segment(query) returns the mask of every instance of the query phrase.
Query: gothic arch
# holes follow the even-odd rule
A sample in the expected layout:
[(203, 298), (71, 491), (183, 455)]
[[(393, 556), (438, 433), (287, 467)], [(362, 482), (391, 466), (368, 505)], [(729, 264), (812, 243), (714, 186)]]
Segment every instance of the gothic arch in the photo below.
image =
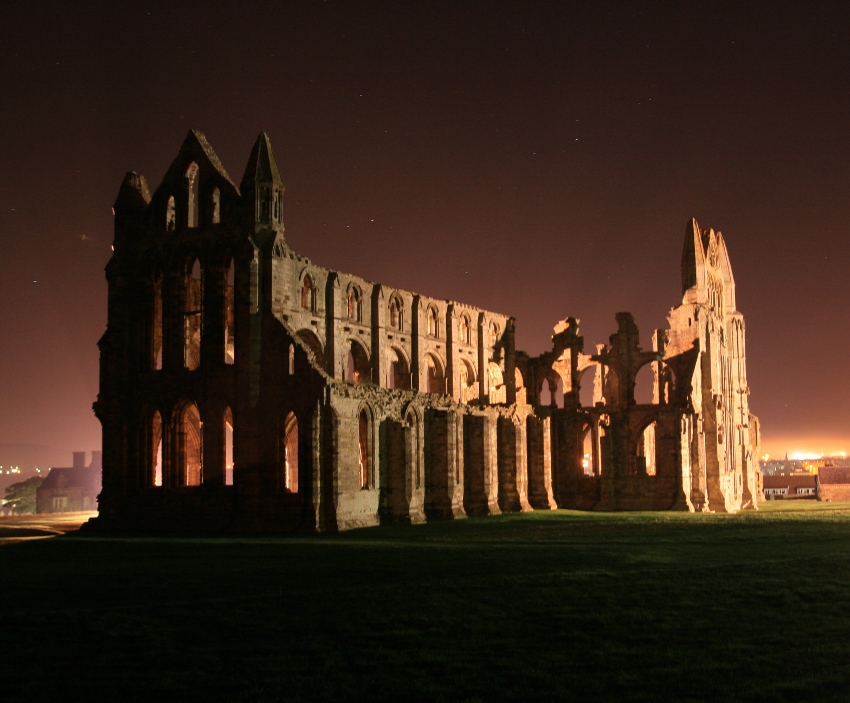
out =
[(176, 478), (177, 486), (200, 486), (203, 481), (203, 424), (199, 407), (195, 401), (185, 400), (175, 405), (171, 422), (173, 455), (173, 465), (169, 468)]
[(299, 493), (299, 424), (296, 414), (292, 411), (281, 413), (278, 432), (278, 472), (280, 484), (286, 493)]
[(350, 338), (347, 343), (347, 352), (344, 371), (344, 376), (346, 381), (357, 384), (371, 382), (371, 367), (368, 352), (362, 343), (358, 340), (354, 338)]
[(346, 296), (346, 313), (348, 318), (353, 321), (360, 323), (363, 321), (363, 295), (359, 286), (352, 282), (348, 285)]
[(393, 293), (390, 297), (387, 306), (388, 315), (387, 318), (387, 323), (389, 327), (401, 331), (405, 331), (405, 310), (404, 303), (401, 297), (398, 293)]
[(424, 388), (428, 393), (437, 394), (444, 394), (447, 392), (445, 375), (445, 366), (441, 358), (436, 352), (430, 351), (425, 354), (423, 367), (425, 375), (424, 384)]
[(357, 416), (359, 457), (358, 464), (358, 477), (360, 490), (372, 490), (376, 486), (374, 427), (374, 414), (368, 403), (361, 403)]
[(410, 370), (410, 365), (404, 350), (396, 346), (390, 346), (387, 350), (387, 373), (388, 387), (393, 389), (408, 390), (411, 388)]
[(474, 365), (468, 360), (460, 357), (458, 366), (457, 401), (462, 404), (478, 401), (478, 387), (476, 370)]

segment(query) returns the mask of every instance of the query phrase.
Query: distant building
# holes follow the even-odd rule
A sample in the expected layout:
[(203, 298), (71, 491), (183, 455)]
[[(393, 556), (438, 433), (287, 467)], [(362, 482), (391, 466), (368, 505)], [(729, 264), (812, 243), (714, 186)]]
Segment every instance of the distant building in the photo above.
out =
[(764, 495), (767, 500), (784, 499), (815, 499), (817, 495), (817, 489), (816, 476), (808, 473), (800, 473), (802, 474), (773, 476), (767, 475), (763, 476), (763, 487)]
[(817, 476), (818, 499), (826, 501), (850, 501), (850, 467), (832, 466), (825, 466), (820, 469)]
[(90, 464), (85, 466), (86, 452), (73, 452), (73, 467), (63, 467), (51, 468), (37, 492), (36, 505), (36, 513), (58, 513), (97, 510), (97, 498), (101, 490), (102, 451), (92, 451), (92, 459)]

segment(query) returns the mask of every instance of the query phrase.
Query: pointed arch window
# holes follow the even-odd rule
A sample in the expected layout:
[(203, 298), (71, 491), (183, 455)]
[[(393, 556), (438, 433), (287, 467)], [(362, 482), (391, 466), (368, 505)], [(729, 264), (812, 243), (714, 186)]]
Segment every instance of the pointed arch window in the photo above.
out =
[(163, 485), (162, 459), (162, 420), (161, 415), (158, 410), (154, 410), (150, 422), (149, 449), (149, 485), (157, 487)]
[(299, 489), (299, 475), (298, 423), (297, 418), (293, 412), (289, 412), (284, 419), (281, 435), (280, 460), (284, 489), (290, 493), (297, 493)]
[(302, 285), (301, 296), (301, 307), (315, 313), (316, 307), (316, 296), (315, 285), (310, 274), (305, 274)]
[(275, 190), (274, 195), (273, 213), (273, 217), (275, 222), (282, 222), (282, 200), (283, 192), (280, 190)]
[(226, 271), (225, 284), (225, 295), (224, 306), (225, 310), (224, 331), (224, 358), (226, 364), (231, 365), (235, 363), (235, 313), (234, 309), (235, 297), (235, 267), (234, 260), (231, 259)]
[(167, 202), (166, 213), (166, 220), (165, 224), (167, 232), (173, 232), (176, 228), (176, 206), (174, 197), (170, 196)]
[(154, 289), (152, 331), (153, 368), (156, 370), (162, 370), (163, 354), (163, 328), (162, 305), (162, 279), (158, 275), (154, 283)]
[(435, 307), (432, 306), (427, 309), (427, 334), (432, 337), (439, 337), (439, 320), (437, 311)]
[(371, 380), (371, 372), (368, 355), (362, 345), (355, 340), (351, 340), (346, 362), (345, 375), (346, 382), (357, 384), (365, 383)]
[(269, 223), (271, 219), (272, 209), (272, 195), (271, 188), (267, 186), (259, 186), (257, 194), (257, 221), (263, 223)]
[(360, 412), (358, 421), (359, 467), (359, 483), (361, 489), (369, 489), (373, 484), (371, 446), (371, 436), (372, 432), (370, 419), (365, 409)]
[(352, 285), (348, 290), (347, 299), (347, 315), (349, 319), (358, 322), (362, 322), (362, 297), (357, 287)]
[(389, 320), (390, 326), (398, 330), (403, 330), (404, 326), (404, 320), (403, 309), (401, 301), (397, 296), (390, 299), (389, 308)]
[(420, 455), (419, 424), (418, 417), (411, 408), (406, 415), (406, 420), (411, 429), (411, 449), (412, 471), (414, 488), (419, 489), (421, 486), (421, 464)]
[(233, 438), (234, 430), (233, 417), (230, 408), (226, 407), (223, 415), (224, 433), (224, 469), (225, 485), (234, 485), (234, 480)]
[(185, 280), (184, 307), (184, 367), (190, 370), (195, 370), (200, 366), (201, 339), (203, 322), (202, 318), (203, 308), (203, 278), (200, 260), (196, 258), (187, 269)]
[(188, 486), (200, 486), (203, 480), (202, 433), (203, 428), (197, 403), (191, 402), (185, 406), (180, 414), (178, 433), (178, 451), (181, 485)]
[(185, 180), (187, 192), (187, 226), (194, 228), (199, 226), (199, 190), (198, 163), (192, 162), (187, 169), (185, 175)]
[(446, 393), (446, 381), (441, 361), (431, 354), (427, 354), (425, 359), (426, 363), (426, 385), (428, 393), (437, 394), (442, 394)]
[(389, 368), (388, 387), (393, 389), (406, 390), (410, 389), (410, 373), (408, 364), (403, 354), (400, 350), (394, 348), (390, 348), (387, 353), (389, 364)]
[(220, 190), (217, 186), (212, 192), (211, 205), (211, 224), (219, 224), (221, 219), (220, 196)]
[(471, 344), (471, 328), (469, 319), (466, 315), (462, 315), (459, 321), (459, 338), (462, 343), (467, 344)]

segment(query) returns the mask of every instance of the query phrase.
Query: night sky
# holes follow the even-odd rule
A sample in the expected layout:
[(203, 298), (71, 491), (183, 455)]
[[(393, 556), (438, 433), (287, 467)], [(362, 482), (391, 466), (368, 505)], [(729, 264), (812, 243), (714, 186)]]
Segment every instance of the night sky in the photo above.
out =
[(532, 3), (243, 2), (227, 3), (3, 3), (0, 28), (0, 442), (32, 443), (69, 451), (100, 448), (100, 426), (90, 409), (98, 390), (98, 340), (106, 326), (106, 286), (103, 269), (111, 253), (113, 203), (126, 170), (139, 171), (155, 190), (191, 126), (204, 133), (237, 184), (259, 132), (269, 133), (286, 186), (284, 217), (289, 246), (321, 265), (439, 298), (453, 299), (517, 317), (518, 347), (536, 355), (549, 348), (553, 324), (567, 316), (579, 317), (587, 351), (615, 331), (615, 312), (633, 312), (646, 350), (670, 308), (681, 302), (680, 258), (688, 219), (724, 233), (737, 285), (737, 307), (745, 314), (751, 409), (761, 418), (766, 452), (850, 450), (850, 240), (845, 214), (850, 186), (850, 5), (845, 2)]

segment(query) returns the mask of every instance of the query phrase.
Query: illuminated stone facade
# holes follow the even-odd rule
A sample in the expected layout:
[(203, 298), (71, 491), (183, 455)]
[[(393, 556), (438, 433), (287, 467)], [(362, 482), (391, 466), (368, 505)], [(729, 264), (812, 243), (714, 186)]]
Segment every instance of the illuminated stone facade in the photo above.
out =
[[(315, 265), (287, 247), (282, 220), (283, 183), (266, 134), (258, 137), (239, 188), (233, 183), (202, 134), (192, 130), (153, 196), (143, 176), (128, 172), (116, 201), (114, 254), (106, 269), (109, 292), (107, 331), (101, 340), (101, 383), (95, 411), (103, 426), (103, 488), (96, 527), (103, 529), (277, 531), (331, 531), (369, 525), (552, 508), (731, 510), (755, 506), (757, 422), (748, 412), (742, 317), (735, 309), (734, 285), (722, 236), (689, 224), (683, 262), (684, 300), (670, 315), (671, 330), (656, 333), (653, 351), (641, 351), (632, 316), (621, 312), (611, 343), (585, 355), (576, 320), (568, 318), (555, 327), (553, 351), (534, 359), (515, 349), (513, 317), (388, 287)], [(636, 374), (647, 365), (654, 373), (654, 403), (635, 404)], [(580, 406), (581, 381), (595, 384), (592, 404)]]

